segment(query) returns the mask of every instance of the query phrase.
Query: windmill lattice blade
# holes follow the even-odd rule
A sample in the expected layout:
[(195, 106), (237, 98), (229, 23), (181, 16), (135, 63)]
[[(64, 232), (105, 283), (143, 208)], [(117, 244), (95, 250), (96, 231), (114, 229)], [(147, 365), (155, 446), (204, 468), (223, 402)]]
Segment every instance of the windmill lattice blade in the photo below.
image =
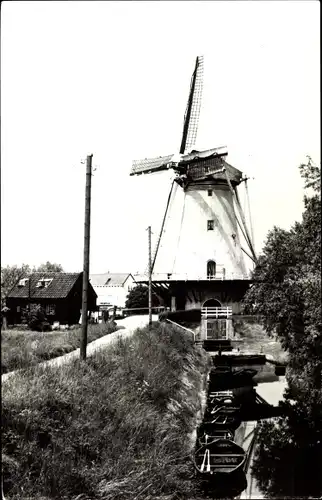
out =
[(167, 170), (167, 165), (172, 159), (173, 155), (166, 156), (162, 156), (155, 158), (148, 158), (141, 160), (136, 160), (132, 161), (132, 167), (130, 175), (134, 175), (150, 173), (163, 170)]
[(198, 126), (201, 105), (203, 86), (203, 81), (204, 63), (203, 56), (198, 56), (196, 60), (196, 64), (194, 72), (192, 76), (190, 91), (185, 116), (183, 133), (180, 152), (182, 154), (189, 152), (194, 148), (196, 141)]

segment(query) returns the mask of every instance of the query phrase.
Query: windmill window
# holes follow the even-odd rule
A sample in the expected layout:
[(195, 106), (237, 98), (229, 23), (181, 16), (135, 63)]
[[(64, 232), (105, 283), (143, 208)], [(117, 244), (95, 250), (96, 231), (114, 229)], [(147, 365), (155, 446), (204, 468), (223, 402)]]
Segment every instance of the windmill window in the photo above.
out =
[(216, 273), (216, 262), (212, 260), (211, 260), (207, 262), (207, 278), (209, 278), (210, 279), (215, 277)]
[(208, 196), (212, 196), (212, 190), (208, 190)]
[(210, 230), (214, 230), (214, 220), (208, 220), (207, 223), (207, 228), (208, 232)]

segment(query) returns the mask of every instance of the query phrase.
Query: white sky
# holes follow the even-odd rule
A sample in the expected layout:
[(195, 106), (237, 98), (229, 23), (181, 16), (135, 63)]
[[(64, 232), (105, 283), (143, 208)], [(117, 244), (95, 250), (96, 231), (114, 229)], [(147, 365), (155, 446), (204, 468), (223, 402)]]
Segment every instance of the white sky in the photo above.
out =
[(62, 264), (65, 271), (82, 270), (83, 245), (85, 166), (79, 162), (92, 152), (95, 170), (92, 184), (91, 273), (143, 271), (147, 260), (147, 227), (150, 223), (156, 238), (170, 186), (167, 173), (129, 178), (131, 159), (175, 153), (180, 144), (185, 107), (196, 55), (205, 54), (205, 84), (197, 147), (228, 145), (228, 161), (255, 180), (249, 181), (256, 249), (260, 249), (268, 231), (275, 225), (287, 228), (301, 217), (303, 190), (297, 166), (310, 154), (316, 162), (320, 162), (320, 2), (306, 1), (246, 2), (220, 1), (96, 2), (2, 2), (1, 36), (1, 127), (2, 265), (27, 263), (37, 265), (48, 260)]

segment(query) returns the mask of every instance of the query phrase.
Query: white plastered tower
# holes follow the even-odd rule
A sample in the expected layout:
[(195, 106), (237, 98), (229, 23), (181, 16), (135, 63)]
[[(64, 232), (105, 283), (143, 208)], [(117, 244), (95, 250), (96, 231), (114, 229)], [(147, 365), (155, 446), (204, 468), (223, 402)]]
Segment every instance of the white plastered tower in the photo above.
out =
[(154, 265), (153, 273), (156, 277), (163, 274), (169, 274), (173, 278), (182, 277), (188, 280), (205, 279), (209, 278), (210, 260), (215, 263), (215, 272), (212, 278), (235, 279), (244, 279), (247, 274), (240, 239), (233, 198), (232, 194), (227, 183), (219, 183), (215, 180), (209, 180), (205, 182), (193, 182), (184, 189), (180, 185), (176, 188), (172, 203), (169, 208)]

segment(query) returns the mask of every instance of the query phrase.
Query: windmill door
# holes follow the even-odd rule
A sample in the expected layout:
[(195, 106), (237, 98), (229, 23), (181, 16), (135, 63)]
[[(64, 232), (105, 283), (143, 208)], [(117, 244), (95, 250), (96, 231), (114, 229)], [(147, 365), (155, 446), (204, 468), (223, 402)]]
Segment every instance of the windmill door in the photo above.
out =
[(207, 324), (207, 334), (206, 339), (209, 340), (226, 340), (227, 338), (227, 319), (208, 319), (206, 320)]

